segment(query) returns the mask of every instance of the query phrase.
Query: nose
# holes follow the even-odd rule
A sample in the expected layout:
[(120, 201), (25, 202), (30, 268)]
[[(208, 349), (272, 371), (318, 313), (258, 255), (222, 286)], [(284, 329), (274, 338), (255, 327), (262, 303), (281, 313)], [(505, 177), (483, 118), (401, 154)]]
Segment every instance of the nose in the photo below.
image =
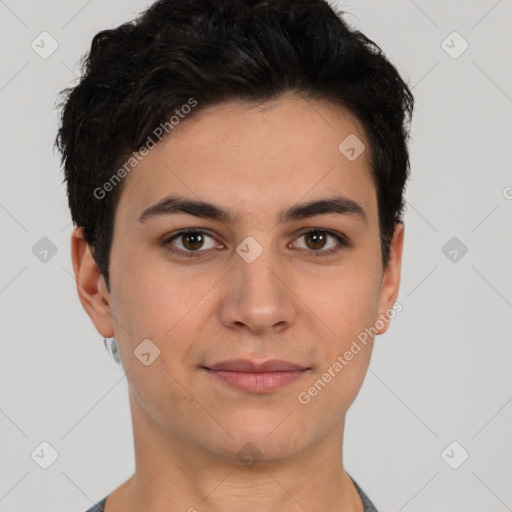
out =
[(285, 330), (293, 323), (296, 314), (295, 299), (291, 278), (284, 265), (279, 263), (278, 258), (270, 249), (265, 249), (254, 261), (249, 262), (237, 254), (234, 258), (234, 266), (228, 274), (224, 283), (224, 293), (220, 303), (220, 317), (223, 324), (232, 329), (247, 329), (255, 334), (271, 334)]

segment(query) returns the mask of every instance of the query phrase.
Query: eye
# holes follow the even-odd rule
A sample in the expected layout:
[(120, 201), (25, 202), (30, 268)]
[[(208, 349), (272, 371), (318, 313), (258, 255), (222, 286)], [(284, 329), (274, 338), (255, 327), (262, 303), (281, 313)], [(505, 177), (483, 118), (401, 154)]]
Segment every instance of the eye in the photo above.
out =
[[(198, 256), (198, 252), (203, 252), (208, 249), (214, 248), (216, 244), (215, 239), (203, 231), (197, 230), (188, 230), (176, 234), (164, 241), (164, 245), (169, 246), (171, 252), (188, 257)], [(213, 245), (210, 241), (210, 245), (205, 246), (205, 242), (208, 239), (213, 240)], [(174, 243), (176, 240), (178, 243)]]
[[(209, 249), (213, 249), (218, 245), (223, 248), (222, 244), (218, 244), (212, 236), (202, 230), (194, 229), (179, 232), (166, 239), (163, 243), (171, 252), (180, 256), (189, 257), (199, 257), (201, 252), (205, 252)], [(313, 256), (328, 256), (333, 255), (343, 248), (350, 246), (350, 243), (344, 235), (338, 234), (322, 229), (315, 228), (301, 234), (296, 240), (304, 239), (305, 244), (297, 244), (297, 240), (292, 243), (293, 248), (305, 249)]]
[[(328, 256), (338, 252), (342, 248), (348, 246), (349, 244), (348, 240), (343, 236), (332, 232), (321, 229), (313, 229), (301, 234), (297, 240), (304, 238), (305, 246), (297, 246), (297, 242), (294, 242), (295, 247), (306, 249), (313, 253), (312, 256)], [(331, 244), (327, 243), (329, 239), (331, 239)]]

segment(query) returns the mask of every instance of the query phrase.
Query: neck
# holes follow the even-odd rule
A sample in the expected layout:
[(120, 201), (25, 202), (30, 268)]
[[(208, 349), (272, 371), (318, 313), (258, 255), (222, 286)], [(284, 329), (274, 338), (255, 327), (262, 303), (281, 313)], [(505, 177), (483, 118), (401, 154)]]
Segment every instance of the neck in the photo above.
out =
[(247, 464), (236, 458), (222, 457), (199, 446), (192, 445), (183, 439), (177, 439), (147, 416), (130, 389), (130, 401), (132, 413), (134, 438), (136, 469), (132, 477), (110, 494), (106, 503), (105, 512), (134, 512), (138, 510), (153, 512), (168, 511), (239, 512), (242, 505), (244, 512), (254, 512), (264, 510), (278, 510), (282, 512), (316, 511), (329, 512), (363, 512), (363, 505), (353, 482), (344, 470), (342, 459), (344, 420), (317, 446), (279, 458), (256, 457)]

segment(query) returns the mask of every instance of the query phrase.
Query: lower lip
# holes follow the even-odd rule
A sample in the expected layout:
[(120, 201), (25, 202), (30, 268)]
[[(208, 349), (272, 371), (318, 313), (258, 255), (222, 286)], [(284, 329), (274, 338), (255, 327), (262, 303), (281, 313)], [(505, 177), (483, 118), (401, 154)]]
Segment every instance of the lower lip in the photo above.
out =
[(264, 393), (271, 392), (295, 381), (305, 374), (308, 370), (292, 371), (286, 371), (264, 372), (260, 373), (252, 372), (228, 371), (205, 369), (208, 373), (222, 380), (228, 384), (241, 390), (254, 393)]

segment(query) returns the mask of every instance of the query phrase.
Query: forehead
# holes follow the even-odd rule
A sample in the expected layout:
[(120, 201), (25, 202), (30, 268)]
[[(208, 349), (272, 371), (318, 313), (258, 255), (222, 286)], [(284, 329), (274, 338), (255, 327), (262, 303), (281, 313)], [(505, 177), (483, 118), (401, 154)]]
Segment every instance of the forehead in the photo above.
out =
[[(228, 206), (241, 215), (254, 215), (255, 209), (262, 216), (280, 211), (283, 204), (292, 204), (329, 195), (343, 195), (367, 204), (365, 210), (374, 208), (375, 193), (369, 165), (369, 147), (361, 123), (345, 109), (330, 102), (308, 99), (295, 95), (285, 95), (278, 99), (259, 104), (233, 100), (205, 108), (184, 119), (136, 165), (127, 177), (118, 208), (120, 215), (136, 218), (143, 210), (170, 194), (178, 194)], [(351, 146), (355, 149), (356, 155), (347, 151)]]

